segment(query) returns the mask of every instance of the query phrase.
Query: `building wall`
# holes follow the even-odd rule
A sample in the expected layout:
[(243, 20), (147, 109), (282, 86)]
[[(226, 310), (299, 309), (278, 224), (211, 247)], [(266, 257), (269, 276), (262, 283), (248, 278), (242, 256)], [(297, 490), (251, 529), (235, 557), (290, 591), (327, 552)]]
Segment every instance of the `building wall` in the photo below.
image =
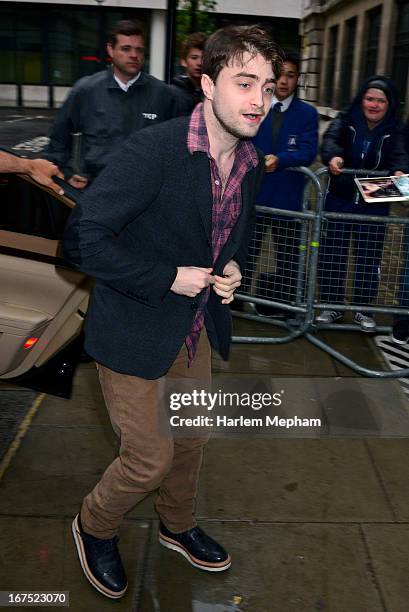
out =
[[(247, 0), (218, 0), (217, 4), (215, 8), (215, 12), (236, 14), (242, 14), (266, 16), (273, 16), (300, 19), (302, 14), (302, 0), (287, 0), (283, 3), (282, 0), (253, 0), (250, 2)], [(107, 7), (113, 7), (121, 9), (128, 8), (132, 8), (167, 9), (167, 0), (102, 0), (103, 5)], [(91, 6), (95, 6), (97, 0), (40, 0), (45, 4), (55, 4)], [(38, 0), (24, 0), (30, 3), (38, 3)], [(12, 2), (18, 2), (22, 0), (8, 0)]]
[[(393, 0), (361, 0), (347, 1), (331, 0), (327, 2), (314, 0), (305, 2), (301, 27), (302, 39), (302, 65), (306, 87), (301, 92), (304, 98), (318, 105), (322, 113), (332, 117), (355, 94), (365, 77), (375, 73), (394, 77), (398, 86), (402, 103), (402, 115), (407, 109), (408, 92), (409, 40), (409, 1), (397, 2)], [(353, 52), (348, 44), (348, 38), (353, 22), (355, 26)], [(406, 17), (399, 23), (398, 14), (406, 5), (408, 9)], [(397, 62), (398, 29), (402, 30), (398, 40), (402, 43), (399, 49), (400, 58)], [(334, 54), (332, 49), (335, 29), (337, 29), (337, 39)], [(347, 60), (348, 47), (351, 53), (350, 64)], [(378, 20), (377, 10), (381, 8), (381, 14)], [(404, 44), (407, 30), (408, 45)]]

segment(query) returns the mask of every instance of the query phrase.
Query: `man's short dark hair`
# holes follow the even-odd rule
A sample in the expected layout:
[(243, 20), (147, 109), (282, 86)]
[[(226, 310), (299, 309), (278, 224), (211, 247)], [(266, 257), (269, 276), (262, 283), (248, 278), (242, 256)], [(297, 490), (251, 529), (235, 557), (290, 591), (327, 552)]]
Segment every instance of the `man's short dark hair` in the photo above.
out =
[(214, 83), (222, 69), (236, 60), (241, 62), (245, 53), (249, 53), (253, 57), (260, 53), (267, 61), (271, 61), (274, 74), (278, 79), (283, 61), (283, 53), (280, 49), (272, 40), (266, 31), (259, 26), (255, 25), (249, 26), (230, 26), (218, 30), (208, 38), (204, 51), (202, 73), (208, 75)]
[(130, 20), (122, 20), (115, 23), (113, 27), (110, 31), (108, 35), (108, 43), (113, 47), (117, 44), (117, 35), (132, 36), (140, 36), (145, 39), (144, 31), (140, 23), (136, 21)]
[(290, 63), (294, 65), (298, 74), (300, 74), (300, 57), (295, 51), (287, 50), (289, 51), (284, 51), (284, 56), (283, 61), (286, 62)]
[(203, 51), (207, 39), (207, 35), (202, 32), (197, 32), (191, 34), (183, 40), (180, 46), (180, 59), (186, 59), (191, 49), (195, 48)]

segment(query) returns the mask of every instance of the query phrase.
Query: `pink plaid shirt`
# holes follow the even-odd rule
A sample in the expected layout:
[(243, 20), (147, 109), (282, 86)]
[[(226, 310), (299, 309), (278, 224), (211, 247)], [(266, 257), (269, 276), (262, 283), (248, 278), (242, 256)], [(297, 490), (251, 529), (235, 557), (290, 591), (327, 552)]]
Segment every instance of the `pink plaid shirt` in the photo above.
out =
[[(222, 183), (216, 162), (211, 156), (209, 149), (209, 143), (202, 102), (195, 107), (191, 116), (187, 138), (187, 147), (191, 155), (197, 152), (205, 152), (210, 162), (213, 203), (212, 210), (212, 256), (214, 265), (231, 232), (240, 214), (242, 205), (241, 198), (241, 185), (247, 172), (258, 165), (258, 157), (252, 142), (244, 140), (239, 140), (236, 146), (234, 163), (224, 191), (222, 194)], [(210, 294), (211, 286), (204, 292), (191, 330), (185, 341), (188, 353), (190, 367), (194, 359), (200, 335), (204, 322), (206, 305)]]

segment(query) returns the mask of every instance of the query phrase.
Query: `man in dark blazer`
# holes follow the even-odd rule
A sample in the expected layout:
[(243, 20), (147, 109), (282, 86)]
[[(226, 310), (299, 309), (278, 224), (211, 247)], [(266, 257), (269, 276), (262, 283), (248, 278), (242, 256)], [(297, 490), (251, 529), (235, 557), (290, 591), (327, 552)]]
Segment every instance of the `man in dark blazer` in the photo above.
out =
[(242, 26), (217, 31), (209, 40), (204, 55), (202, 84), (205, 100), (190, 115), (133, 134), (121, 151), (89, 189), (72, 214), (66, 234), (65, 253), (73, 265), (97, 279), (87, 318), (85, 349), (97, 361), (100, 380), (111, 421), (121, 440), (119, 455), (108, 468), (97, 485), (83, 501), (80, 514), (73, 521), (73, 534), (84, 573), (93, 586), (108, 597), (119, 598), (126, 592), (127, 582), (117, 547), (117, 532), (124, 515), (150, 492), (158, 489), (156, 509), (160, 517), (159, 543), (183, 555), (194, 566), (214, 573), (230, 568), (230, 555), (198, 527), (193, 512), (203, 448), (209, 433), (188, 438), (167, 437), (160, 433), (161, 409), (158, 402), (165, 378), (204, 380), (210, 379), (210, 344), (226, 359), (229, 351), (231, 320), (228, 306), (240, 281), (252, 225), (254, 201), (263, 173), (264, 162), (249, 140), (257, 131), (271, 103), (274, 79), (281, 61), (274, 44), (260, 27)]

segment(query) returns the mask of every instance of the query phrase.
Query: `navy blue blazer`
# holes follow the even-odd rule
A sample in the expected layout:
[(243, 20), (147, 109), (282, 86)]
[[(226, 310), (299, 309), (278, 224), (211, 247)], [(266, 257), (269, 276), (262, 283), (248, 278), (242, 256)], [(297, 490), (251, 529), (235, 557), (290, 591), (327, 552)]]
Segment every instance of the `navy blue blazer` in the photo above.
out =
[[(121, 373), (154, 379), (165, 374), (175, 359), (192, 327), (200, 296), (193, 298), (176, 294), (169, 290), (176, 276), (178, 266), (212, 267), (212, 194), (209, 160), (204, 152), (189, 153), (186, 142), (190, 117), (182, 117), (133, 133), (121, 150), (87, 190), (72, 213), (66, 229), (64, 247), (65, 258), (76, 268), (96, 278), (96, 283), (87, 315), (85, 350), (101, 364)], [(244, 268), (247, 248), (254, 222), (254, 201), (265, 168), (260, 154), (260, 164), (247, 173), (242, 185), (242, 212), (214, 266), (215, 273), (221, 274), (227, 262), (233, 258)], [(231, 317), (228, 305), (221, 305), (221, 298), (211, 291), (205, 321), (211, 344), (226, 360), (228, 356), (231, 333)]]
[(305, 179), (302, 174), (284, 170), (289, 167), (308, 166), (314, 161), (317, 154), (318, 142), (318, 114), (314, 107), (294, 97), (288, 109), (285, 113), (283, 123), (277, 135), (276, 142), (272, 145), (272, 115), (274, 111), (270, 110), (253, 142), (265, 154), (273, 154), (279, 157), (279, 165), (277, 171), (265, 175), (259, 195), (256, 202), (261, 205), (290, 210), (301, 210), (301, 206)]

